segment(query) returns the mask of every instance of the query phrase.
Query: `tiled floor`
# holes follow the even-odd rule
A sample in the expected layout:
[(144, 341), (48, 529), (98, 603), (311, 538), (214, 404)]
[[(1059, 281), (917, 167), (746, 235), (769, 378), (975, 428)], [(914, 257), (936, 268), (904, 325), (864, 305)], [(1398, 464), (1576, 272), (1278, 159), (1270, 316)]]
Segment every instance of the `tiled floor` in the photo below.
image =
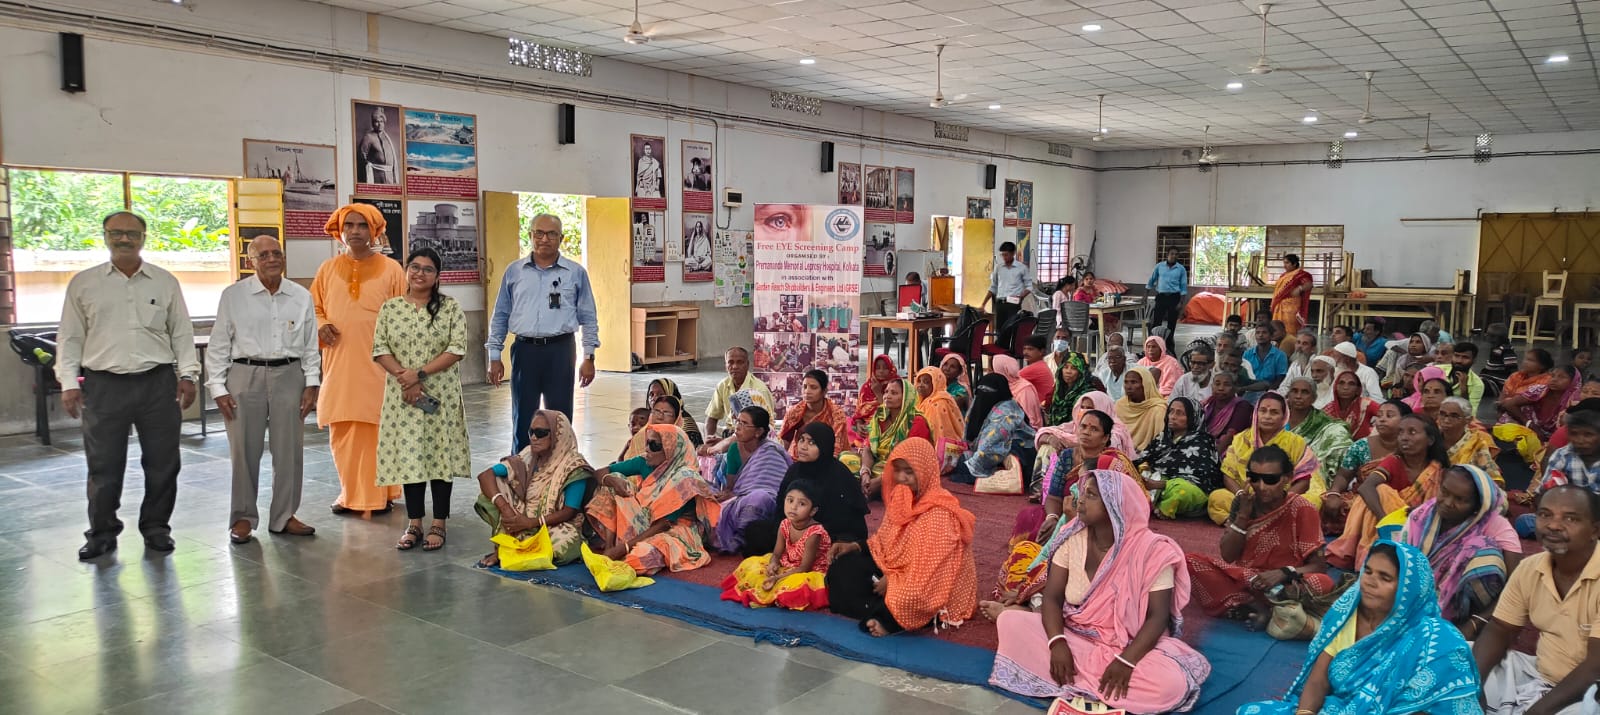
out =
[[(231, 476), (225, 435), (186, 437), (175, 530), (178, 550), (169, 556), (146, 554), (135, 527), (142, 479), (133, 461), (120, 515), (129, 525), (115, 554), (91, 565), (75, 561), (86, 517), (80, 436), (61, 432), (53, 448), (23, 436), (0, 438), (0, 577), (0, 713), (460, 713), (537, 713), (577, 707), (592, 713), (866, 713), (1025, 713), (1038, 711), (979, 688), (955, 685), (837, 658), (810, 648), (781, 650), (542, 587), (513, 582), (469, 568), (487, 548), (487, 530), (470, 510), (475, 490), (464, 482), (455, 491), (449, 544), (438, 553), (398, 552), (392, 547), (405, 522), (399, 511), (371, 520), (331, 516), (326, 509), (338, 490), (324, 432), (308, 428), (303, 519), (319, 528), (312, 539), (261, 534), (248, 546), (231, 546), (225, 537)], [(602, 464), (619, 451), (630, 406), (641, 403), (648, 377), (604, 374), (581, 396), (575, 422), (592, 460)], [(487, 464), (508, 451), (509, 390), (477, 387), (467, 393), (474, 464)], [(674, 374), (699, 415), (719, 375), (703, 372)]]

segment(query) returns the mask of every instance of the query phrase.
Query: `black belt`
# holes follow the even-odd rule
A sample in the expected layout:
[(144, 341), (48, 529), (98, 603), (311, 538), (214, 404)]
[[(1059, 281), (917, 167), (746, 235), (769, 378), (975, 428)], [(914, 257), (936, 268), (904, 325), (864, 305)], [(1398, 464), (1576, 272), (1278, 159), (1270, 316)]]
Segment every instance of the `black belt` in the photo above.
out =
[(557, 344), (571, 342), (574, 337), (574, 333), (566, 333), (566, 334), (544, 337), (535, 337), (517, 336), (517, 342), (540, 346)]
[(260, 367), (278, 367), (298, 362), (299, 358), (283, 358), (271, 360), (261, 360), (245, 358), (237, 358), (231, 361), (236, 364)]
[(82, 368), (81, 372), (86, 375), (93, 375), (105, 377), (124, 378), (145, 376), (158, 373), (162, 371), (175, 371), (175, 366), (170, 364), (160, 364), (147, 370), (130, 373), (121, 373)]

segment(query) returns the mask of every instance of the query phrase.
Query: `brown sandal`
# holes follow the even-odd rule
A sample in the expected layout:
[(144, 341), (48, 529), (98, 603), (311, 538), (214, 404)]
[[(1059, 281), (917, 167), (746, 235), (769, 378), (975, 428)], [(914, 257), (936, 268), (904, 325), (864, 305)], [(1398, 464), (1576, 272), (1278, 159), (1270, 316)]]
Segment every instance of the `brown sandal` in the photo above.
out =
[(438, 536), (440, 540), (437, 545), (429, 544), (425, 540), (421, 548), (425, 551), (435, 551), (442, 548), (445, 544), (446, 540), (446, 527), (437, 526), (431, 526), (428, 532), (428, 536)]
[(414, 549), (418, 544), (422, 536), (422, 532), (419, 526), (408, 524), (403, 533), (402, 538), (396, 543), (396, 548), (403, 551)]

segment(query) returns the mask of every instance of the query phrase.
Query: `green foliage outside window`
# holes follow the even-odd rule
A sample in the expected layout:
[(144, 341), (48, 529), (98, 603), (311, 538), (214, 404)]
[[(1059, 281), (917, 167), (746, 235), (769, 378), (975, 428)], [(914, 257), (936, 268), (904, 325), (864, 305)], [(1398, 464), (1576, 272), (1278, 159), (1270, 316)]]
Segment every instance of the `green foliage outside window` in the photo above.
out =
[(102, 221), (107, 214), (128, 208), (148, 221), (145, 250), (213, 252), (228, 249), (228, 184), (222, 180), (134, 175), (130, 180), (133, 195), (131, 206), (123, 192), (122, 174), (29, 170), (11, 170), (11, 197), (16, 249), (25, 250), (74, 251), (104, 251)]
[(1266, 244), (1266, 231), (1264, 226), (1196, 226), (1193, 243), (1193, 274), (1191, 284), (1205, 286), (1226, 286), (1228, 282), (1228, 257), (1230, 253), (1239, 254), (1241, 271), (1247, 267), (1248, 255), (1252, 253), (1264, 253)]
[(530, 253), (533, 247), (529, 233), (534, 216), (547, 213), (561, 218), (563, 237), (560, 249), (561, 255), (579, 263), (583, 261), (584, 196), (574, 195), (530, 193), (519, 193), (519, 243), (524, 254)]

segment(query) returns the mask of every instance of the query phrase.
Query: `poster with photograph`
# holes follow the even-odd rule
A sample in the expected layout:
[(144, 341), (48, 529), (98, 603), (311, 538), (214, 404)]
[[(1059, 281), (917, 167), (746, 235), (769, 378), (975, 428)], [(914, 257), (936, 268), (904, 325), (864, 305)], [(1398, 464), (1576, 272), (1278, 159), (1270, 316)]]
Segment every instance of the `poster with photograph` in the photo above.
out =
[(665, 138), (635, 134), (630, 136), (630, 167), (632, 174), (631, 188), (632, 207), (634, 211), (665, 211), (667, 207), (665, 187)]
[(715, 178), (713, 172), (714, 148), (712, 142), (685, 139), (681, 143), (683, 176), (682, 189), (682, 210), (686, 212), (708, 213), (714, 211)]
[(842, 205), (860, 206), (863, 200), (861, 178), (862, 165), (858, 163), (841, 163), (836, 164), (838, 188), (838, 203)]
[(987, 219), (992, 219), (991, 199), (986, 196), (969, 196), (966, 200), (966, 218)]
[(894, 169), (890, 167), (869, 166), (864, 166), (864, 216), (867, 221), (892, 223), (896, 220)]
[(1018, 192), (1018, 220), (1016, 225), (1022, 228), (1031, 228), (1033, 221), (1033, 181), (1020, 181)]
[(254, 239), (264, 236), (276, 239), (282, 244), (283, 239), (277, 226), (246, 226), (242, 225), (237, 227), (238, 235), (235, 239), (235, 248), (233, 260), (237, 279), (241, 279), (254, 274), (255, 270), (248, 256), (248, 249), (250, 244)]
[(1033, 266), (1033, 258), (1031, 238), (1031, 229), (1018, 227), (1015, 231), (1015, 237), (1014, 241), (1017, 246), (1017, 260), (1021, 261), (1024, 265)]
[(896, 226), (892, 223), (867, 223), (864, 232), (864, 276), (871, 277), (895, 276), (895, 240)]
[(666, 248), (664, 244), (665, 236), (665, 213), (660, 211), (644, 211), (634, 210), (632, 224), (633, 239), (632, 246), (632, 283), (665, 282), (665, 272)]
[(386, 223), (384, 240), (380, 240), (376, 250), (403, 264), (406, 256), (405, 237), (406, 223), (402, 200), (395, 199), (385, 199), (361, 197), (351, 197), (350, 202), (372, 205), (380, 211)]
[(915, 184), (915, 173), (913, 168), (896, 167), (895, 172), (895, 223), (908, 224), (915, 222), (914, 188)]
[(716, 226), (710, 213), (684, 213), (681, 238), (682, 282), (705, 282), (713, 280), (713, 249), (711, 235)]
[(755, 351), (752, 356), (753, 371), (772, 391), (779, 415), (800, 401), (804, 371), (815, 368), (830, 373), (830, 393), (849, 414), (855, 410), (860, 368), (858, 357), (864, 219), (860, 206), (819, 206), (788, 204), (757, 204), (754, 208), (754, 309)]
[(354, 139), (355, 193), (376, 196), (401, 196), (404, 191), (404, 158), (403, 111), (400, 106), (352, 100), (353, 135)]
[(1019, 198), (1021, 181), (1009, 179), (1005, 181), (1003, 200), (1003, 227), (1014, 227), (1018, 225), (1019, 211)]
[(333, 211), (338, 208), (336, 178), (336, 147), (329, 145), (314, 145), (246, 139), (244, 143), (244, 177), (255, 179), (279, 179), (283, 184), (284, 229), (287, 236), (294, 238), (319, 238), (325, 236), (325, 226)]
[(751, 306), (751, 263), (753, 252), (753, 234), (749, 231), (716, 229), (713, 242), (714, 306), (719, 307)]
[(472, 199), (478, 197), (478, 184), (475, 115), (447, 113), (406, 108), (404, 115), (405, 119), (406, 191), (407, 195), (417, 195)]
[(481, 251), (479, 240), (478, 206), (476, 201), (428, 199), (411, 199), (406, 202), (407, 214), (407, 232), (406, 249), (413, 251), (426, 247), (439, 253), (443, 264), (440, 268), (439, 279), (441, 284), (480, 283), (482, 278), (479, 262)]

